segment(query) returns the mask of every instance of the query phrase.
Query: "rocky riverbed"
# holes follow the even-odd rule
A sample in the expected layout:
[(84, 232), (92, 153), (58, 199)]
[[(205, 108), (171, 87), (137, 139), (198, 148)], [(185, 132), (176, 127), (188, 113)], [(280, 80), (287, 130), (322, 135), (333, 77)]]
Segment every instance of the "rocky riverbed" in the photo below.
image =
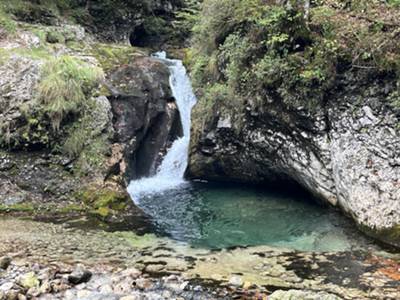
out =
[(272, 299), (288, 299), (290, 295), (302, 300), (309, 293), (308, 299), (398, 299), (400, 295), (400, 256), (376, 250), (339, 253), (311, 253), (277, 249), (264, 246), (218, 250), (199, 249), (165, 238), (149, 234), (140, 236), (130, 231), (107, 232), (100, 230), (83, 229), (65, 224), (46, 223), (5, 217), (0, 217), (0, 253), (2, 270), (0, 280), (0, 299), (205, 299), (263, 299), (272, 293)]

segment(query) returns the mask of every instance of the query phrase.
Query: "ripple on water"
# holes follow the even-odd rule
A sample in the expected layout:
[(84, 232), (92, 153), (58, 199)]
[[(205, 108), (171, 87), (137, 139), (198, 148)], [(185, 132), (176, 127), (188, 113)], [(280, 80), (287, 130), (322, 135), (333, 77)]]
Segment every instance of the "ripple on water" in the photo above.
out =
[(165, 233), (176, 240), (187, 242), (196, 247), (215, 248), (225, 248), (237, 246), (248, 246), (267, 245), (304, 251), (345, 251), (364, 246), (367, 241), (354, 228), (350, 221), (335, 211), (320, 206), (313, 202), (310, 196), (292, 193), (292, 194), (240, 186), (213, 184), (195, 184), (142, 197), (138, 205), (151, 217), (158, 233)]

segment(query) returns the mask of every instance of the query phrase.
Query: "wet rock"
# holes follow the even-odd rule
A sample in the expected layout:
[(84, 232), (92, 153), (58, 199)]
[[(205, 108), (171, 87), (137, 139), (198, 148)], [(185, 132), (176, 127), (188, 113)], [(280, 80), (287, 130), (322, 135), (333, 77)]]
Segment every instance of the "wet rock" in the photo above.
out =
[(153, 272), (158, 272), (164, 269), (164, 265), (160, 264), (151, 264), (147, 266), (146, 265), (145, 271), (148, 272), (152, 273)]
[(80, 299), (89, 299), (93, 297), (92, 294), (92, 292), (88, 290), (79, 290), (77, 293), (77, 298)]
[(1, 257), (0, 260), (0, 269), (6, 270), (10, 265), (12, 260), (10, 257), (6, 256), (5, 257)]
[(91, 279), (92, 275), (92, 274), (90, 271), (86, 270), (81, 267), (79, 267), (73, 271), (68, 277), (68, 281), (73, 284), (76, 285), (87, 282)]
[(6, 296), (6, 300), (18, 300), (18, 298), (19, 292), (16, 290), (12, 290), (8, 292), (7, 292)]
[(296, 290), (291, 290), (289, 291), (277, 291), (268, 297), (268, 299), (275, 300), (339, 300), (343, 299), (335, 295), (330, 294), (321, 292), (322, 293), (304, 291)]
[(109, 285), (103, 285), (105, 286), (101, 286), (99, 289), (100, 293), (105, 294), (109, 294), (113, 292), (113, 288)]
[(139, 57), (130, 65), (121, 67), (111, 76), (109, 88), (112, 92), (112, 96), (108, 97), (111, 103), (115, 121), (114, 126), (117, 142), (124, 145), (123, 156), (123, 164), (128, 166), (128, 176), (133, 179), (154, 174), (161, 158), (160, 154), (178, 137), (182, 135), (182, 128), (178, 111), (171, 92), (169, 81), (169, 71), (166, 65), (156, 59), (145, 57)]
[(153, 285), (150, 279), (146, 278), (140, 278), (136, 280), (135, 281), (134, 283), (136, 287), (142, 290), (146, 290), (152, 288)]

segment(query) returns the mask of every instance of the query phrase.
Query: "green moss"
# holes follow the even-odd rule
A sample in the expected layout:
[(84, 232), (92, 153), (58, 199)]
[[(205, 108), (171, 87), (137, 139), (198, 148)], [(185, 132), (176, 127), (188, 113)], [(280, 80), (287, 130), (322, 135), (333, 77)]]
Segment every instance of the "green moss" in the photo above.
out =
[(63, 34), (57, 31), (53, 30), (47, 32), (46, 37), (46, 41), (50, 43), (65, 43), (65, 38)]
[(18, 212), (34, 212), (35, 210), (35, 206), (31, 203), (17, 203), (19, 204), (5, 205), (0, 205), (0, 211), (1, 213)]
[(123, 239), (126, 241), (132, 246), (136, 248), (142, 248), (140, 249), (146, 248), (157, 245), (160, 241), (155, 234), (146, 234), (142, 236), (139, 236), (131, 232), (115, 232), (117, 233), (113, 233), (118, 237)]
[[(17, 25), (16, 24), (16, 23), (6, 11), (6, 7), (4, 3), (0, 3), (0, 25), (1, 29), (5, 31), (4, 33), (7, 34), (12, 34), (16, 32)], [(0, 33), (1, 35), (1, 31)]]
[(128, 200), (126, 194), (118, 192), (108, 188), (91, 188), (89, 187), (80, 192), (77, 193), (77, 198), (81, 201), (87, 206), (89, 210), (98, 215), (104, 218), (119, 211), (126, 210), (128, 203), (126, 202), (130, 200)]
[(373, 237), (388, 244), (400, 247), (400, 224), (398, 224), (390, 228), (387, 228), (378, 230), (361, 225), (359, 225), (359, 228), (368, 235)]
[(134, 59), (138, 56), (142, 56), (148, 54), (142, 50), (130, 46), (126, 46), (111, 44), (97, 44), (93, 46), (92, 53), (99, 61), (104, 71), (108, 74), (122, 65), (128, 64)]
[(56, 210), (57, 213), (66, 214), (74, 213), (79, 212), (84, 212), (87, 210), (82, 205), (74, 204), (70, 204), (57, 209)]

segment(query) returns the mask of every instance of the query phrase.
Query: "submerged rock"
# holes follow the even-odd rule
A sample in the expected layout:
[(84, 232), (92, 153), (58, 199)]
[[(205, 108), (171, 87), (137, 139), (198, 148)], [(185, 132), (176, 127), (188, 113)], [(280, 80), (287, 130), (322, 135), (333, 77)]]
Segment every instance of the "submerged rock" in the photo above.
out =
[(343, 299), (335, 295), (322, 292), (318, 293), (298, 290), (291, 290), (287, 291), (277, 291), (268, 297), (268, 299), (273, 300), (340, 300)]

